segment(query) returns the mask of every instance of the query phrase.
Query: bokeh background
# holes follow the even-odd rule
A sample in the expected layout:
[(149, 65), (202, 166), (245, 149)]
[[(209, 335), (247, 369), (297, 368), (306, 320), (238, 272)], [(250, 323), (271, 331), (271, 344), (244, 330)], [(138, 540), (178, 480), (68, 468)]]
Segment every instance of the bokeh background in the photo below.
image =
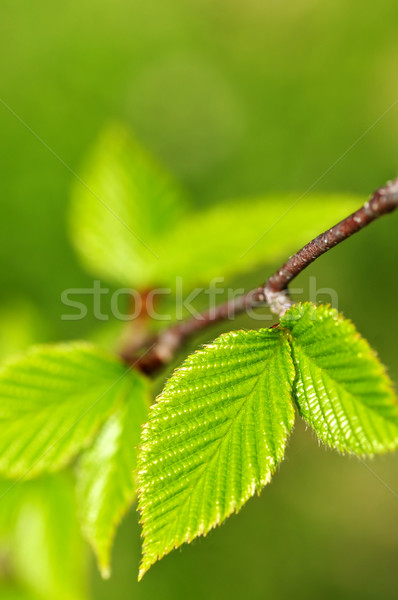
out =
[[(90, 146), (106, 122), (116, 118), (128, 124), (140, 139), (182, 182), (198, 208), (222, 201), (228, 211), (228, 198), (273, 192), (303, 192), (313, 185), (316, 191), (351, 192), (365, 195), (398, 173), (398, 6), (395, 0), (380, 0), (376, 5), (361, 1), (275, 0), (113, 0), (69, 0), (65, 2), (2, 0), (0, 8), (0, 122), (2, 141), (0, 148), (0, 359), (36, 343), (83, 337), (94, 339), (105, 335), (101, 324), (88, 319), (75, 325), (61, 320), (60, 291), (70, 287), (89, 287), (93, 278), (82, 269), (67, 236), (67, 213), (73, 174), (53, 154), (77, 172)], [(211, 534), (163, 560), (137, 585), (136, 575), (140, 554), (140, 533), (134, 510), (125, 520), (117, 536), (112, 580), (103, 582), (87, 549), (82, 550), (84, 598), (99, 600), (204, 598), (343, 599), (397, 598), (398, 457), (388, 456), (365, 463), (341, 457), (319, 446), (312, 433), (298, 423), (283, 467), (262, 496), (251, 501), (239, 515)], [(317, 275), (318, 286), (337, 289), (340, 306), (377, 350), (398, 382), (397, 256), (397, 215), (382, 220), (318, 261), (300, 280), (304, 286), (309, 275)], [(23, 578), (7, 571), (0, 551), (1, 599), (52, 598), (46, 591), (32, 590)], [(40, 569), (40, 547), (31, 543), (36, 531), (28, 525), (18, 534), (26, 537), (27, 549), (21, 562), (31, 570)], [(52, 524), (62, 530), (62, 511)]]

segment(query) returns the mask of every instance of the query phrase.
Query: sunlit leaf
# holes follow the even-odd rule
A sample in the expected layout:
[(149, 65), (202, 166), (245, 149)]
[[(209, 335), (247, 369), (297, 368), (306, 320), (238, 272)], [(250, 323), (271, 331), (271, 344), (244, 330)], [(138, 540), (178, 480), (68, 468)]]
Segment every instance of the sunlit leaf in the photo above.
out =
[(38, 347), (0, 369), (0, 473), (8, 478), (31, 477), (45, 471), (53, 471), (62, 467), (91, 442), (106, 419), (123, 401), (126, 395), (137, 385), (141, 385), (141, 376), (136, 372), (128, 369), (123, 363), (90, 345), (82, 342), (60, 345)]
[(349, 452), (359, 455), (371, 455), (395, 449), (398, 445), (398, 404), (392, 385), (376, 355), (365, 340), (360, 336), (351, 322), (345, 319), (330, 307), (305, 304), (292, 307), (282, 320), (281, 326), (290, 329), (292, 337), (292, 355), (296, 371), (295, 394), (300, 413), (314, 429), (323, 442), (343, 452)]
[(224, 334), (202, 350), (190, 356), (171, 378), (150, 413), (149, 423), (144, 428), (139, 463), (139, 503), (144, 536), (143, 557), (140, 576), (158, 559), (180, 545), (206, 533), (240, 508), (251, 497), (268, 483), (284, 455), (287, 438), (294, 421), (294, 411), (291, 399), (291, 388), (294, 375), (289, 345), (284, 332), (275, 330), (245, 331)]
[(158, 257), (153, 245), (156, 237), (172, 226), (185, 207), (186, 201), (178, 186), (163, 169), (159, 167), (122, 125), (114, 124), (104, 130), (93, 149), (81, 174), (82, 182), (77, 182), (73, 190), (70, 220), (72, 240), (87, 268), (96, 275), (127, 285), (144, 287), (156, 279)]
[(156, 285), (174, 286), (176, 276), (182, 276), (185, 289), (197, 283), (207, 284), (213, 276), (225, 277), (284, 258), (313, 237), (359, 207), (364, 199), (347, 195), (279, 195), (231, 200), (200, 211), (187, 210), (184, 195), (176, 184), (147, 154), (122, 125), (113, 125), (104, 130), (90, 155), (85, 168), (81, 172), (81, 181), (74, 186), (70, 218), (72, 239), (85, 266), (95, 275), (123, 285), (142, 289)]
[(211, 208), (186, 215), (173, 229), (168, 230), (165, 236), (158, 239), (154, 246), (159, 258), (155, 266), (158, 272), (156, 280), (166, 284), (175, 281), (176, 275), (181, 276), (187, 289), (195, 283), (208, 284), (212, 277), (226, 277), (245, 272), (257, 266), (269, 264), (279, 260), (283, 260), (322, 231), (327, 229), (359, 207), (363, 202), (362, 198), (346, 195), (329, 195), (315, 194), (304, 197), (298, 202), (299, 195), (277, 195), (253, 198), (243, 198), (215, 204)]
[(135, 475), (137, 456), (137, 451), (142, 425), (147, 419), (149, 400), (149, 388), (143, 381), (142, 386), (135, 386), (128, 395), (123, 406), (109, 418), (92, 446), (83, 455), (79, 462), (77, 470), (77, 495), (80, 516), (84, 533), (96, 553), (100, 569), (104, 578), (110, 577), (110, 555), (116, 528), (136, 497)]

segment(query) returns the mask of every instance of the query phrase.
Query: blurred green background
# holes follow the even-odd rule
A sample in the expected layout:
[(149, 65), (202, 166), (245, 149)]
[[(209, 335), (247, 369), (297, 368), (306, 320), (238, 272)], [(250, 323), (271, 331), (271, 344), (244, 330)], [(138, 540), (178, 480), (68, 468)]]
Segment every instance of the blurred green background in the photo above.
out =
[[(88, 287), (93, 279), (82, 269), (68, 239), (66, 219), (73, 174), (54, 156), (53, 151), (72, 169), (77, 171), (91, 144), (107, 121), (116, 118), (128, 123), (140, 139), (184, 184), (197, 207), (223, 201), (228, 211), (228, 197), (275, 192), (303, 192), (312, 186), (317, 190), (367, 194), (398, 173), (398, 102), (398, 36), (398, 6), (395, 0), (380, 0), (376, 5), (359, 1), (271, 0), (139, 0), (40, 2), (2, 0), (0, 10), (0, 125), (3, 139), (0, 148), (0, 354), (2, 358), (34, 343), (104, 335), (100, 325), (89, 319), (76, 323), (62, 321), (61, 290), (71, 287)], [(137, 585), (136, 576), (140, 553), (140, 534), (134, 510), (124, 522), (117, 537), (112, 580), (102, 582), (91, 557), (85, 570), (87, 599), (109, 599), (255, 598), (354, 599), (397, 598), (397, 571), (398, 457), (388, 456), (366, 463), (339, 456), (319, 446), (311, 432), (298, 423), (283, 466), (270, 487), (218, 530), (165, 559)], [(339, 306), (376, 348), (397, 382), (398, 366), (396, 299), (398, 291), (397, 215), (382, 220), (318, 261), (299, 281), (304, 286), (310, 275), (317, 275), (319, 286), (338, 290)], [(0, 552), (0, 570), (4, 576), (1, 599), (41, 597), (3, 567)], [(33, 571), (41, 567), (37, 549), (23, 558)], [(26, 537), (35, 536), (35, 530), (26, 526)]]

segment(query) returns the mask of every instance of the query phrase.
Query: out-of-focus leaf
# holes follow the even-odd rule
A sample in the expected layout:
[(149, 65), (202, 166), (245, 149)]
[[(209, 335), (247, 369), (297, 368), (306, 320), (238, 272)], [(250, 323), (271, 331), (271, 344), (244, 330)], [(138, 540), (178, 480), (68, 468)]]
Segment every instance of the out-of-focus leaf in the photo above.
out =
[(43, 472), (57, 470), (66, 464), (91, 442), (107, 417), (123, 403), (127, 394), (133, 394), (135, 388), (142, 386), (142, 377), (138, 372), (130, 370), (121, 362), (91, 345), (84, 343), (72, 343), (62, 345), (38, 347), (0, 369), (0, 473), (8, 478), (31, 477)]
[(135, 473), (137, 457), (137, 449), (141, 432), (141, 427), (147, 418), (149, 399), (149, 389), (143, 385), (127, 398), (125, 403), (106, 423), (92, 446), (82, 456), (77, 467), (77, 499), (84, 534), (92, 546), (97, 556), (99, 567), (104, 578), (108, 578), (110, 574), (111, 551), (116, 528), (136, 497)]
[(96, 275), (127, 285), (144, 287), (155, 280), (158, 272), (157, 254), (154, 248), (154, 239), (172, 226), (185, 208), (186, 201), (178, 186), (163, 169), (159, 167), (122, 125), (114, 124), (105, 129), (98, 140), (81, 175), (83, 183), (77, 182), (73, 189), (71, 213), (70, 217), (72, 240), (87, 268)]
[(195, 283), (206, 283), (213, 277), (225, 277), (244, 272), (257, 266), (283, 260), (322, 231), (327, 229), (358, 208), (363, 200), (357, 197), (341, 195), (312, 195), (304, 198), (295, 206), (298, 196), (277, 196), (257, 198), (244, 198), (216, 205), (207, 210), (187, 215), (154, 246), (160, 258), (157, 262), (157, 281), (166, 283), (175, 281), (175, 275), (182, 276), (186, 288)]
[(324, 443), (341, 451), (363, 456), (387, 452), (398, 448), (398, 403), (391, 382), (376, 355), (350, 322), (329, 306), (317, 306), (308, 303), (295, 306), (287, 312), (280, 325), (290, 330), (292, 337), (292, 355), (296, 371), (295, 394), (300, 413), (313, 428)]
[(242, 507), (245, 502), (268, 483), (283, 457), (288, 436), (294, 422), (294, 410), (291, 397), (294, 372), (286, 332), (274, 329), (247, 332), (241, 331), (222, 335), (202, 350), (190, 356), (169, 380), (163, 392), (151, 410), (149, 420), (143, 432), (139, 463), (139, 502), (144, 539), (140, 578), (154, 562), (180, 545), (206, 533)]
[(67, 475), (48, 477), (25, 483), (17, 483), (14, 494), (19, 496), (20, 507), (12, 539), (11, 564), (17, 581), (38, 598), (44, 600), (85, 600), (87, 596), (84, 582), (87, 566), (86, 556), (77, 518), (73, 481)]
[(71, 229), (73, 241), (85, 266), (94, 274), (123, 285), (141, 288), (159, 285), (173, 285), (176, 276), (183, 276), (185, 289), (199, 282), (205, 283), (213, 276), (229, 276), (259, 265), (268, 264), (285, 257), (323, 230), (331, 226), (357, 208), (362, 202), (361, 198), (345, 195), (308, 195), (297, 202), (299, 195), (244, 198), (218, 204), (204, 211), (187, 211), (183, 195), (178, 187), (162, 169), (156, 165), (121, 125), (108, 127), (100, 137), (82, 173), (83, 184), (79, 182), (74, 187), (71, 211)]

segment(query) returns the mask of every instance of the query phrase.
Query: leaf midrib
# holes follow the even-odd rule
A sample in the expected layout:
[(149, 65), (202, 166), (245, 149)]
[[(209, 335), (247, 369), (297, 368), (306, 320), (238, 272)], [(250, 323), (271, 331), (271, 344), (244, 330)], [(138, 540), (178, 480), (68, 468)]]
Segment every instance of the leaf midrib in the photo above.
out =
[(201, 475), (217, 457), (224, 442), (229, 439), (232, 427), (241, 414), (244, 406), (247, 404), (254, 393), (257, 386), (265, 372), (267, 364), (272, 360), (273, 360), (276, 354), (286, 341), (286, 337), (284, 334), (275, 346), (272, 353), (264, 362), (264, 368), (257, 378), (249, 394), (242, 399), (241, 405), (231, 420), (231, 422), (224, 436), (219, 441), (217, 446), (214, 450), (213, 454), (206, 463), (202, 465), (202, 469), (198, 468), (199, 472), (192, 486), (185, 490), (185, 499), (180, 505), (176, 506), (174, 510), (179, 510), (177, 521), (169, 524), (168, 531), (170, 531), (172, 526), (174, 526), (176, 533), (173, 540), (174, 545), (180, 541), (176, 539), (183, 506), (186, 507), (186, 499), (189, 494), (188, 510), (192, 499), (193, 494), (198, 484), (201, 479)]

